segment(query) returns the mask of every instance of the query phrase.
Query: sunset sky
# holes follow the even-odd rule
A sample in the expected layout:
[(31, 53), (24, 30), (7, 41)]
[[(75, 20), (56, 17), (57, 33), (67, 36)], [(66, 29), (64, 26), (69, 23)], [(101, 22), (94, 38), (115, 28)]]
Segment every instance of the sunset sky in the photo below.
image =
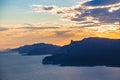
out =
[(37, 43), (48, 43), (58, 45), (63, 45), (67, 44), (72, 40), (80, 40), (87, 37), (100, 37), (116, 39), (120, 39), (120, 0), (1, 0), (0, 3), (0, 50), (8, 48), (13, 48), (25, 45)]

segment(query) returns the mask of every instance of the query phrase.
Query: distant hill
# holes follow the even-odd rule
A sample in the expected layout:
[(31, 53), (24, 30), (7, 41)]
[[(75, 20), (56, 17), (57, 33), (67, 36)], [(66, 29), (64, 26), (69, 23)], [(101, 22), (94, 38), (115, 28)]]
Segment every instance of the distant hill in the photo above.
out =
[(109, 39), (105, 38), (89, 37), (91, 38), (86, 38), (80, 41), (70, 41), (72, 42), (68, 45), (66, 45), (64, 46), (59, 48), (59, 50), (55, 53), (60, 53), (58, 54), (53, 54), (52, 56), (48, 56), (43, 59), (43, 64), (57, 64), (63, 66), (99, 66), (103, 65), (108, 66), (120, 66), (120, 39)]
[(23, 55), (43, 55), (50, 54), (54, 54), (54, 52), (56, 52), (60, 47), (55, 45), (42, 43), (37, 43), (39, 44), (25, 45), (24, 46), (14, 49), (12, 49), (12, 51), (16, 51)]

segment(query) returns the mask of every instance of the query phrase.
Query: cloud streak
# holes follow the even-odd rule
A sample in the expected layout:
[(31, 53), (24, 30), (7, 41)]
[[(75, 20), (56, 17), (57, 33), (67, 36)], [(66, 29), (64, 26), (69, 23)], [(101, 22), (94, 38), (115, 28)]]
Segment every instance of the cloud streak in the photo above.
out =
[(52, 29), (59, 29), (59, 27), (21, 27), (16, 29), (21, 29), (34, 30), (39, 30)]
[(0, 27), (0, 31), (4, 31), (9, 29), (8, 28)]

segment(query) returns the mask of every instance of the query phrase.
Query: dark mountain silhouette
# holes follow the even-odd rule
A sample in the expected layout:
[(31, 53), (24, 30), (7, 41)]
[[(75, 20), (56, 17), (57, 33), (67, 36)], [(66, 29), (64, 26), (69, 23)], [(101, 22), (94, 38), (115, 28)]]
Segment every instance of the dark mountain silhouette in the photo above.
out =
[(12, 51), (16, 51), (23, 55), (43, 55), (50, 54), (54, 54), (54, 52), (56, 52), (60, 47), (55, 45), (42, 43), (38, 43), (38, 44), (29, 45), (25, 45), (21, 47), (14, 49), (12, 49)]
[(71, 39), (71, 43), (68, 45), (62, 46), (62, 47), (50, 44), (48, 44), (40, 43), (31, 45), (27, 45), (14, 49), (10, 50), (13, 51), (18, 51), (20, 54), (25, 55), (42, 55), (51, 54), (51, 56), (48, 56), (43, 59), (43, 64), (55, 64), (63, 66), (104, 66), (102, 65), (109, 66), (120, 66), (120, 39), (109, 39), (105, 38), (89, 37), (91, 38), (86, 38), (80, 41), (72, 41)]
[(63, 66), (104, 66), (102, 65), (107, 66), (120, 66), (120, 39), (109, 39), (105, 38), (89, 37), (91, 38), (86, 38), (80, 41), (70, 41), (72, 42), (68, 45), (66, 45), (60, 48), (59, 49), (56, 53), (58, 54), (53, 54), (52, 56), (48, 56), (43, 59), (43, 64), (57, 64)]

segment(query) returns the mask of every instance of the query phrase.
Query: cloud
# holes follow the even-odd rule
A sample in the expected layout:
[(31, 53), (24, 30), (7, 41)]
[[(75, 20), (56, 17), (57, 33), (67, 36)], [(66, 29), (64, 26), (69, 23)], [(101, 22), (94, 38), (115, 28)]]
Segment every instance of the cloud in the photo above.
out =
[(109, 24), (113, 24), (117, 22), (120, 22), (120, 0), (85, 0), (76, 5), (71, 7), (62, 7), (52, 6), (54, 5), (50, 6), (33, 5), (33, 9), (34, 7), (35, 11), (40, 12), (48, 12), (59, 15), (65, 19), (73, 22), (82, 24), (85, 23), (89, 25), (91, 25), (88, 23), (91, 23), (95, 25), (108, 23)]
[(53, 5), (49, 6), (37, 5), (32, 5), (32, 8), (37, 12), (54, 12), (55, 10), (56, 8), (57, 10), (57, 7)]
[(120, 0), (91, 0), (91, 1), (84, 4), (84, 5), (89, 6), (101, 6), (106, 5), (119, 3), (120, 1)]
[(39, 30), (42, 29), (40, 30), (47, 29), (59, 29), (59, 27), (21, 27), (16, 29), (22, 29), (35, 30)]
[(0, 27), (0, 31), (4, 31), (9, 29), (8, 28)]
[[(97, 4), (96, 6), (92, 5), (86, 6), (86, 4), (92, 4), (90, 3), (93, 1), (89, 1), (91, 2), (88, 2), (85, 4), (79, 5), (74, 8), (74, 10), (75, 10), (81, 13), (82, 14), (78, 14), (75, 16), (76, 17), (71, 20), (75, 21), (79, 21), (84, 18), (89, 16), (93, 17), (93, 19), (98, 21), (99, 20), (101, 22), (109, 23), (113, 23), (117, 21), (120, 21), (120, 14), (119, 16), (120, 12), (120, 3), (110, 4), (108, 4), (107, 3), (107, 2), (110, 3), (107, 1), (104, 2), (104, 1), (100, 3), (99, 2), (99, 7)], [(107, 5), (103, 5), (101, 4), (106, 3)], [(97, 2), (99, 0), (92, 0)], [(92, 19), (91, 22), (93, 21)]]
[(67, 37), (68, 38), (73, 36), (75, 35), (70, 33), (72, 32), (68, 30), (66, 31), (56, 31), (55, 34), (56, 37), (62, 37), (66, 38)]
[(102, 10), (100, 7), (99, 9), (95, 9), (89, 10), (87, 10), (91, 12), (89, 13), (85, 13), (77, 17), (72, 19), (74, 21), (75, 21), (82, 18), (83, 16), (83, 18), (87, 16), (90, 16), (97, 20), (100, 20), (98, 21), (105, 23), (103, 22), (108, 23), (114, 23), (118, 21), (120, 21), (120, 17), (119, 13), (120, 15), (120, 10), (113, 12), (112, 13), (108, 12), (106, 8), (102, 8)]
[(33, 23), (29, 24), (30, 23), (26, 23), (22, 24), (13, 24), (9, 25), (1, 24), (0, 26), (3, 26), (1, 27), (0, 27), (0, 31), (11, 29), (17, 29), (30, 30), (39, 30), (52, 29), (59, 29), (61, 27), (51, 27), (54, 25), (48, 25), (51, 23), (37, 23), (31, 24)]

